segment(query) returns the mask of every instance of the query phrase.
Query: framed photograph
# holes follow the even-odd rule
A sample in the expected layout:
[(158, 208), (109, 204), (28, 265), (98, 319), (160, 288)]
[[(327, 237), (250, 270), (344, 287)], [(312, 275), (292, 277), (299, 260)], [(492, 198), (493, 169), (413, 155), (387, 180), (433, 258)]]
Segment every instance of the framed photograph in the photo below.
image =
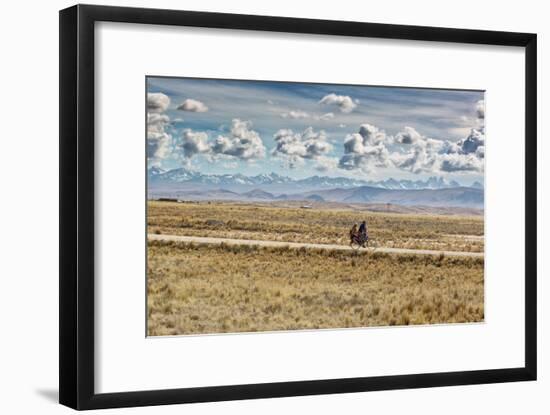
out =
[(536, 380), (536, 34), (195, 12), (79, 5), (60, 11), (60, 402), (75, 410)]

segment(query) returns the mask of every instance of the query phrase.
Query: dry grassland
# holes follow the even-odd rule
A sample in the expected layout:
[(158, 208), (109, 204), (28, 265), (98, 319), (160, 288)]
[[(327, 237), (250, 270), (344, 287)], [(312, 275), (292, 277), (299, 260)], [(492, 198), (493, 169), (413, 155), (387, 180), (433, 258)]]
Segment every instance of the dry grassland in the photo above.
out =
[[(483, 259), (428, 256), (415, 256), (281, 248), (261, 248), (254, 246), (213, 246), (150, 241), (148, 252), (148, 335), (166, 335), (355, 327), (441, 323), (479, 322), (484, 320), (484, 298)], [(171, 214), (181, 213), (178, 206), (172, 206), (167, 210), (153, 203), (153, 220), (166, 224), (156, 228), (173, 233), (174, 219), (164, 222)], [(242, 221), (242, 211), (226, 207), (225, 215), (211, 215), (228, 220)], [(305, 213), (308, 225), (326, 229), (325, 218)], [(195, 224), (205, 223), (204, 211), (200, 208), (187, 219)], [(266, 211), (258, 210), (246, 223), (271, 223), (261, 220)], [(406, 220), (400, 228), (402, 235), (412, 232)], [(279, 222), (289, 227), (296, 215)], [(478, 230), (476, 222), (467, 226), (469, 233)], [(436, 230), (449, 233), (449, 222)], [(372, 221), (380, 225), (384, 219), (374, 216)], [(187, 231), (195, 228), (175, 228)]]
[(357, 211), (349, 209), (314, 209), (284, 208), (266, 205), (242, 204), (226, 202), (179, 203), (148, 201), (148, 232), (152, 233), (194, 236), (208, 236), (224, 238), (339, 244), (348, 244), (348, 231), (352, 224), (364, 219), (369, 223), (369, 235), (379, 246), (401, 248), (480, 252), (484, 251), (484, 222), (482, 216), (422, 215)]

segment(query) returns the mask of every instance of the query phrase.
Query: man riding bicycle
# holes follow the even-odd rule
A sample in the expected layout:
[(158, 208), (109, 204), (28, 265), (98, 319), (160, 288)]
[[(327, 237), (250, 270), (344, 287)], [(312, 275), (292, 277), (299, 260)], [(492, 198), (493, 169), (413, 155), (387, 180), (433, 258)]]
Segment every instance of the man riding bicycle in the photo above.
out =
[(355, 223), (350, 231), (350, 240), (352, 243), (355, 242), (360, 245), (364, 247), (368, 240), (368, 232), (367, 228), (366, 221), (362, 221), (362, 222), (358, 229), (356, 224)]
[(362, 241), (365, 242), (368, 240), (368, 232), (367, 228), (366, 221), (362, 221), (362, 222), (359, 228), (359, 236)]

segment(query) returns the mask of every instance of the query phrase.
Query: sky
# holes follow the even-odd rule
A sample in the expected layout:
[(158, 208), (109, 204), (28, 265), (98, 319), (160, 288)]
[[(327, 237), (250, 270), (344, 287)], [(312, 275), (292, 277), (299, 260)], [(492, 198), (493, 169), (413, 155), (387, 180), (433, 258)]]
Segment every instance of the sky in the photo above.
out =
[(317, 175), (352, 177), (370, 180), (384, 180), (389, 178), (419, 180), (436, 175), (465, 185), (477, 181), (483, 182), (485, 139), (485, 107), (483, 91), (455, 90), (326, 84), (160, 77), (147, 77), (147, 149), (148, 165), (168, 169), (183, 167), (209, 174), (240, 173), (246, 175), (276, 173), (294, 178), (301, 178)]

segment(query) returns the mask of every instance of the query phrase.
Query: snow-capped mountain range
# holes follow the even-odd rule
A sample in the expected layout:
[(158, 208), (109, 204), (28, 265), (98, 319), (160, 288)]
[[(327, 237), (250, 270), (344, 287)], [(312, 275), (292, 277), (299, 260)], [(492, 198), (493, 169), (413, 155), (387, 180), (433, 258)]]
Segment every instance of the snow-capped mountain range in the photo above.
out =
[[(199, 184), (228, 187), (233, 189), (250, 187), (265, 188), (276, 188), (287, 187), (307, 189), (352, 188), (362, 186), (368, 186), (385, 189), (400, 190), (437, 189), (444, 189), (464, 187), (454, 180), (448, 181), (441, 177), (431, 177), (425, 180), (398, 180), (391, 178), (381, 181), (372, 181), (342, 177), (314, 176), (302, 179), (293, 179), (287, 176), (282, 176), (276, 173), (262, 174), (254, 176), (248, 176), (241, 174), (206, 174), (183, 168), (173, 169), (167, 171), (157, 167), (150, 167), (148, 172), (149, 187)], [(475, 182), (469, 187), (483, 189), (483, 184)]]

